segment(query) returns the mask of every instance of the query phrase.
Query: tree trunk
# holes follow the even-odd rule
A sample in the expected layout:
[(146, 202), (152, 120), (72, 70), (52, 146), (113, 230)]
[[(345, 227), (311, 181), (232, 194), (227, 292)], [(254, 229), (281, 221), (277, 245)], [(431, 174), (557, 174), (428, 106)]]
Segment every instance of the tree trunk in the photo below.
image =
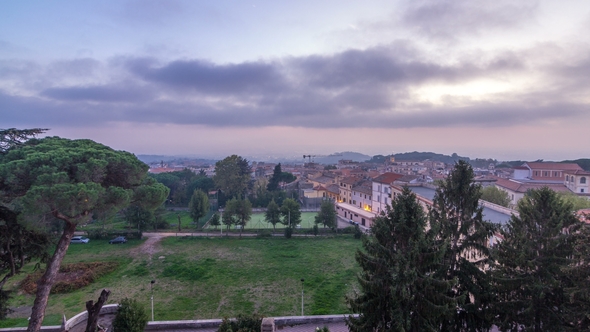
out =
[(107, 289), (103, 289), (98, 300), (94, 305), (92, 300), (86, 302), (86, 307), (88, 314), (88, 316), (86, 328), (86, 332), (96, 332), (97, 324), (101, 309), (106, 302), (110, 294), (110, 290)]
[(55, 281), (62, 261), (66, 253), (76, 228), (77, 224), (64, 220), (65, 224), (63, 233), (57, 245), (54, 253), (47, 265), (46, 270), (42, 277), (37, 282), (37, 291), (28, 327), (26, 332), (33, 332), (40, 331), (44, 317), (50, 291)]

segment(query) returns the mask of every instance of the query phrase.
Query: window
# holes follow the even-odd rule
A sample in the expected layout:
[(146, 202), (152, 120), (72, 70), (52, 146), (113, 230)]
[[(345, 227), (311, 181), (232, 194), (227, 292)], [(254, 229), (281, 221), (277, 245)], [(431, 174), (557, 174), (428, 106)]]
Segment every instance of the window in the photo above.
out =
[(570, 176), (566, 175), (566, 181), (569, 181), (569, 177)]
[(584, 193), (584, 188), (581, 188), (580, 191), (582, 193)]
[(365, 225), (365, 219), (363, 218), (361, 218), (361, 223), (364, 227)]
[(543, 173), (545, 177), (548, 177), (550, 175), (548, 173), (550, 172), (544, 171), (544, 173)]
[(586, 177), (581, 177), (580, 180), (580, 184), (586, 184)]

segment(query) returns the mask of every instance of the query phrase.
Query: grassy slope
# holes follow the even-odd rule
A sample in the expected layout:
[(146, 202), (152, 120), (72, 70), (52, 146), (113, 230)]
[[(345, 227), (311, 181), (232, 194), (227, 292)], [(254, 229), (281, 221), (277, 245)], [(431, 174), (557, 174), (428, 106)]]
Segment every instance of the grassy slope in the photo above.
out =
[[(102, 288), (109, 288), (112, 292), (109, 303), (114, 303), (124, 297), (132, 297), (143, 303), (148, 311), (150, 300), (150, 280), (154, 279), (155, 316), (157, 320), (198, 319), (229, 317), (242, 313), (258, 312), (266, 316), (299, 315), (301, 308), (301, 278), (305, 278), (305, 314), (347, 313), (344, 296), (352, 290), (356, 280), (355, 276), (359, 269), (354, 260), (354, 253), (361, 243), (349, 235), (338, 238), (243, 238), (167, 238), (162, 241), (161, 250), (150, 260), (147, 253), (130, 254), (131, 249), (141, 244), (139, 240), (123, 245), (109, 245), (104, 241), (92, 241), (86, 245), (72, 245), (64, 262), (115, 260), (121, 263), (119, 269), (91, 285), (69, 294), (51, 295), (45, 325), (58, 323), (62, 313), (69, 317), (84, 310), (85, 301), (97, 298)], [(17, 295), (12, 305), (31, 305), (34, 297), (26, 295)], [(25, 325), (26, 321), (20, 320), (17, 325)]]

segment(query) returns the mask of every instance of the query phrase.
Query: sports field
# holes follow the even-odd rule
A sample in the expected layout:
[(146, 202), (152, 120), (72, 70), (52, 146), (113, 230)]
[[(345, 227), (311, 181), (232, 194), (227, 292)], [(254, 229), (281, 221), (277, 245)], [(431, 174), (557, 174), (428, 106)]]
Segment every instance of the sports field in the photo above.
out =
[[(273, 225), (265, 221), (265, 217), (263, 211), (258, 213), (253, 213), (251, 218), (244, 229), (273, 229)], [(314, 222), (315, 217), (317, 214), (317, 212), (301, 212), (301, 219), (300, 228), (308, 229), (313, 227), (315, 223)], [(286, 226), (281, 223), (276, 225), (276, 229), (282, 229)]]

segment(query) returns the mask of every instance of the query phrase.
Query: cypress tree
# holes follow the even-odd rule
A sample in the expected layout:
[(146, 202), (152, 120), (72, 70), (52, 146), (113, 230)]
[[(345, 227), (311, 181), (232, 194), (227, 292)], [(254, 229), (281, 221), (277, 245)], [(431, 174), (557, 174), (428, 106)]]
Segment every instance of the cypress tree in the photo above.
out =
[(372, 228), (373, 236), (363, 238), (363, 250), (356, 251), (356, 259), (363, 270), (358, 277), (361, 293), (346, 299), (352, 311), (360, 314), (358, 318), (350, 317), (347, 323), (351, 331), (439, 331), (442, 318), (451, 314), (456, 306), (456, 302), (446, 295), (453, 284), (449, 281), (436, 279), (435, 271), (439, 269), (445, 251), (437, 249), (435, 239), (437, 229), (426, 230), (427, 226), (426, 216), (415, 195), (406, 187), (399, 196), (393, 200), (392, 207), (387, 209), (386, 214), (376, 218)]

